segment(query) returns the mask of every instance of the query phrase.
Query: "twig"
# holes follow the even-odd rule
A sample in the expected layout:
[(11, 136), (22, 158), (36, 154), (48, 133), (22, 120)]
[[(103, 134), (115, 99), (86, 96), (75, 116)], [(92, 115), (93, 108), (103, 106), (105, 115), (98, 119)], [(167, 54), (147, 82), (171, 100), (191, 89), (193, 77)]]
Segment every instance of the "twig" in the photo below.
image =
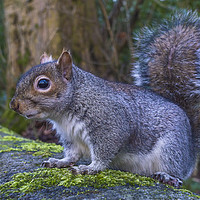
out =
[(174, 10), (175, 8), (173, 6), (165, 5), (160, 1), (156, 0), (153, 1), (161, 7), (169, 10)]
[(109, 17), (109, 21), (111, 25), (112, 26), (114, 19), (116, 19), (120, 12), (120, 9), (123, 5), (123, 1), (125, 0), (118, 0), (114, 5), (114, 6), (111, 12), (110, 13)]
[(144, 0), (138, 0), (136, 5), (135, 8), (134, 13), (131, 18), (130, 21), (130, 27), (132, 31), (134, 27), (138, 18), (140, 11), (140, 7), (139, 9), (140, 5), (142, 5), (144, 2)]
[(124, 4), (125, 4), (126, 15), (126, 19), (127, 23), (126, 22), (127, 28), (128, 38), (127, 36), (128, 40), (127, 38), (128, 41), (128, 44), (131, 54), (135, 53), (134, 52), (133, 43), (131, 39), (131, 34), (130, 19), (130, 13), (128, 8), (128, 4), (127, 0), (126, 0)]
[(105, 19), (107, 29), (110, 36), (112, 47), (113, 53), (113, 57), (115, 66), (118, 66), (118, 56), (116, 46), (114, 39), (114, 37), (111, 27), (107, 13), (104, 5), (103, 0), (99, 0), (99, 2), (103, 15)]
[(0, 57), (3, 62), (6, 63), (6, 59), (3, 55), (1, 47), (0, 50)]
[[(58, 26), (56, 29), (55, 27), (55, 30), (50, 34), (48, 39), (47, 44), (46, 44), (44, 49), (47, 49), (49, 45), (52, 41), (58, 30)], [(44, 50), (43, 49), (43, 51), (44, 51)]]

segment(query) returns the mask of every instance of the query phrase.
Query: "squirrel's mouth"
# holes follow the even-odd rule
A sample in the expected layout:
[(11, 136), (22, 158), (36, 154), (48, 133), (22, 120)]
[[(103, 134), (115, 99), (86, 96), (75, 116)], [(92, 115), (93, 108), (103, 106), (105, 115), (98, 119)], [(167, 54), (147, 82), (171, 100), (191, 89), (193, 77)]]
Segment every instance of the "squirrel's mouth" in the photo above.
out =
[(24, 117), (28, 119), (43, 119), (47, 117), (45, 113), (42, 113), (38, 112), (36, 113), (31, 113), (23, 114)]
[(30, 111), (26, 113), (21, 113), (19, 114), (28, 119), (36, 118), (41, 114), (39, 113), (34, 111)]
[(26, 115), (24, 116), (28, 119), (35, 118), (33, 117), (37, 115), (34, 114), (28, 114), (30, 115)]

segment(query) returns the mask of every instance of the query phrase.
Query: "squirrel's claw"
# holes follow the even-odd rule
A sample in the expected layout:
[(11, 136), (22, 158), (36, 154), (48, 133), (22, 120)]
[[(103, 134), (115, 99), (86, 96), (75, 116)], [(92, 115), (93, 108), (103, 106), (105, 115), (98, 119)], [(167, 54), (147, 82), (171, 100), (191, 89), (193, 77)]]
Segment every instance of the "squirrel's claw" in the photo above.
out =
[(74, 166), (69, 168), (73, 175), (74, 174), (75, 175), (80, 174), (84, 175), (85, 174), (94, 174), (98, 173), (98, 171), (92, 168), (88, 165), (81, 165), (77, 166)]
[(56, 167), (55, 164), (52, 163), (48, 161), (43, 161), (41, 165), (42, 167), (51, 168)]
[(162, 183), (167, 184), (171, 186), (173, 186), (177, 188), (181, 187), (183, 183), (179, 178), (174, 178), (176, 177), (171, 176), (168, 174), (164, 172), (157, 172), (155, 173), (151, 176), (152, 178), (157, 180)]
[(51, 158), (47, 161), (43, 161), (41, 165), (42, 167), (51, 168), (64, 168), (69, 167), (74, 165), (74, 162), (68, 162), (62, 159), (59, 159)]

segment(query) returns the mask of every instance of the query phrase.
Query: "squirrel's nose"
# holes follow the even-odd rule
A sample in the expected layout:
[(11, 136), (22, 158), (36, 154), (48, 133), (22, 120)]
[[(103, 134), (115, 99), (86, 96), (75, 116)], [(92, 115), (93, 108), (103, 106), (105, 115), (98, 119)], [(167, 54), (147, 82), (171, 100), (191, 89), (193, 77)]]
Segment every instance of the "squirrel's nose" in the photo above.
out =
[(12, 109), (17, 112), (19, 112), (19, 103), (14, 99), (16, 98), (13, 98), (10, 103), (9, 105), (11, 109)]

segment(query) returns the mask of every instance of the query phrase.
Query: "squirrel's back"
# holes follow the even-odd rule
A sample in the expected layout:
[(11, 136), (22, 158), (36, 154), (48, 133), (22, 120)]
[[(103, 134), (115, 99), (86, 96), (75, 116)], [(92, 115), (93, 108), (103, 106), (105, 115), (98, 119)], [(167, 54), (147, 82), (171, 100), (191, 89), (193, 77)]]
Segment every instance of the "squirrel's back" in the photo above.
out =
[(200, 19), (198, 16), (197, 12), (187, 11), (182, 10), (176, 13), (170, 18), (162, 22), (161, 25), (156, 25), (152, 28), (144, 28), (137, 36), (136, 52), (137, 62), (136, 62), (132, 73), (135, 79), (135, 84), (142, 86), (149, 87), (156, 92), (176, 103), (184, 109), (188, 115), (190, 119), (194, 134), (196, 135), (200, 135), (200, 128), (198, 124), (200, 124), (200, 116), (199, 112), (200, 108), (200, 34)]

